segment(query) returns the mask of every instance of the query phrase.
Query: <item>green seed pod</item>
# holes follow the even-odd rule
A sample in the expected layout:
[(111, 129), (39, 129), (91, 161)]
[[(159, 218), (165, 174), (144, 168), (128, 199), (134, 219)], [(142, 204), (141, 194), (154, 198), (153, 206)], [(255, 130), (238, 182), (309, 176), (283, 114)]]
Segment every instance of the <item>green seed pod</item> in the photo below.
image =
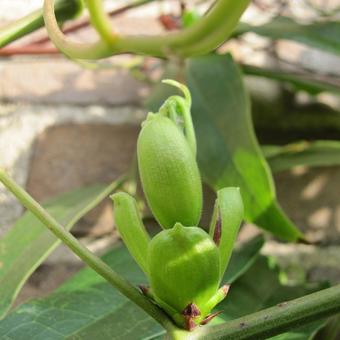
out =
[(186, 226), (197, 225), (200, 219), (202, 206), (202, 186), (199, 171), (194, 154), (187, 141), (185, 136), (179, 127), (169, 118), (160, 114), (150, 114), (144, 123), (137, 142), (137, 150), (139, 170), (143, 189), (149, 206), (154, 216), (163, 228), (172, 228), (177, 221)]
[(219, 252), (216, 246), (208, 234), (200, 228), (196, 227), (184, 227), (178, 223), (171, 229), (162, 231), (153, 238), (149, 245), (147, 260), (150, 284), (152, 293), (156, 302), (180, 325), (188, 329), (192, 329), (195, 325), (203, 321), (210, 312), (213, 307), (225, 297), (226, 293), (225, 286), (222, 290), (218, 290), (220, 274)]

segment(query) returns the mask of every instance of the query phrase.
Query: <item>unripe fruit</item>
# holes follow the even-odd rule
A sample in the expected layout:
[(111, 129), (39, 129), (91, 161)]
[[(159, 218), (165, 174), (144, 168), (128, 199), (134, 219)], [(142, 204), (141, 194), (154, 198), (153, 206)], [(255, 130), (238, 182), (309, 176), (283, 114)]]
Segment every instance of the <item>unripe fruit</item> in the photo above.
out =
[(177, 221), (186, 226), (190, 226), (197, 225), (200, 219), (202, 204), (202, 186), (198, 167), (193, 153), (184, 134), (181, 130), (172, 120), (161, 114), (149, 114), (148, 118), (144, 123), (137, 142), (138, 165), (143, 189), (149, 206), (154, 216), (163, 228), (172, 228)]
[(181, 316), (184, 324), (188, 316), (197, 323), (203, 320), (209, 313), (212, 307), (209, 302), (214, 296), (218, 290), (220, 274), (219, 252), (216, 246), (208, 234), (200, 228), (196, 227), (184, 227), (178, 223), (171, 229), (162, 231), (153, 238), (149, 244), (147, 259), (149, 276), (152, 292), (157, 303), (178, 321)]

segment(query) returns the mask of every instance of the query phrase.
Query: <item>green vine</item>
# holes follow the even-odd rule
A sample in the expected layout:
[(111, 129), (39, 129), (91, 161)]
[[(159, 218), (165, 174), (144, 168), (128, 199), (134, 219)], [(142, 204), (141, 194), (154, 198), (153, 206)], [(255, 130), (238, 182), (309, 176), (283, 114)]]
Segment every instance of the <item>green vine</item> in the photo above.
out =
[[(115, 288), (141, 308), (164, 327), (167, 330), (172, 332), (176, 330), (177, 328), (167, 316), (156, 306), (143, 295), (129, 282), (117, 273), (98, 257), (90, 251), (84, 246), (69, 232), (60, 224), (36, 201), (23, 189), (2, 169), (0, 169), (0, 181), (20, 202), (24, 206), (31, 212), (58, 238), (78, 256), (90, 267), (109, 282)], [(126, 179), (121, 179), (121, 183)]]
[[(5, 26), (1, 27), (0, 34), (0, 48), (1, 48), (18, 39), (44, 26), (43, 13), (42, 9), (39, 9), (18, 20)], [(73, 18), (80, 14), (82, 10), (82, 2), (78, 0), (59, 0), (55, 2), (54, 12), (59, 23), (69, 19)]]
[(115, 54), (128, 53), (132, 53), (160, 57), (164, 58), (174, 56), (185, 57), (203, 54), (215, 49), (229, 37), (238, 22), (240, 17), (249, 4), (250, 0), (241, 0), (236, 3), (232, 0), (218, 0), (214, 6), (205, 17), (199, 20), (191, 26), (178, 32), (171, 32), (163, 35), (155, 36), (119, 36), (110, 31), (110, 22), (104, 11), (100, 0), (92, 1), (87, 2), (92, 21), (101, 38), (98, 42), (88, 44), (72, 42), (66, 38), (59, 28), (54, 11), (54, 0), (45, 0), (44, 5), (44, 16), (46, 27), (51, 39), (54, 43), (62, 52), (71, 57), (77, 59), (98, 59), (107, 57)]
[(88, 10), (90, 14), (90, 19), (92, 24), (96, 29), (103, 41), (109, 45), (115, 43), (117, 37), (115, 33), (113, 32), (110, 18), (105, 11), (102, 4), (102, 0), (85, 0)]
[(221, 340), (223, 339), (230, 340), (235, 339), (239, 340), (246, 339), (261, 339), (270, 337), (304, 324), (315, 321), (340, 312), (340, 284), (336, 286), (316, 292), (288, 302), (284, 302), (270, 308), (234, 320), (228, 321), (222, 324), (205, 328), (201, 328), (197, 333), (197, 339)]

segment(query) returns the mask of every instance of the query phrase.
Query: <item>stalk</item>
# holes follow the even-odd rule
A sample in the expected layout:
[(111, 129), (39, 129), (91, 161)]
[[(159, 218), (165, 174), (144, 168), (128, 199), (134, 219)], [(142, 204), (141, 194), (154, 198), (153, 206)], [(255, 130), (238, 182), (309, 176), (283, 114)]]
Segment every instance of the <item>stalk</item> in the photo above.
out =
[(98, 59), (108, 57), (115, 54), (126, 53), (132, 53), (165, 58), (176, 55), (181, 57), (185, 57), (203, 54), (208, 52), (214, 49), (224, 42), (230, 35), (234, 29), (240, 17), (248, 5), (251, 0), (241, 0), (237, 2), (233, 0), (217, 0), (216, 3), (207, 15), (191, 26), (178, 32), (171, 32), (163, 35), (153, 36), (141, 36), (137, 35), (125, 36), (117, 36), (109, 32), (109, 20), (102, 7), (102, 1), (96, 0), (96, 7), (90, 6), (90, 11), (93, 22), (102, 39), (97, 42), (84, 44), (76, 43), (67, 39), (61, 31), (58, 26), (53, 9), (54, 0), (45, 0), (44, 5), (44, 15), (46, 27), (51, 39), (57, 47), (67, 55), (76, 59)]
[(281, 303), (275, 306), (249, 315), (214, 326), (202, 328), (196, 332), (197, 339), (203, 339), (216, 340), (226, 339), (231, 340), (235, 339), (239, 340), (246, 339), (263, 339), (274, 336), (298, 326), (321, 319), (340, 312), (340, 284), (336, 286), (313, 293), (297, 299), (292, 300), (288, 302)]
[(92, 24), (95, 28), (102, 39), (102, 40), (108, 44), (114, 43), (117, 37), (113, 30), (111, 23), (110, 17), (105, 11), (102, 4), (102, 0), (85, 0), (88, 10), (90, 14), (90, 20)]
[(103, 261), (84, 246), (69, 232), (60, 224), (36, 201), (12, 179), (7, 174), (4, 170), (0, 169), (0, 180), (11, 193), (30, 211), (58, 238), (89, 266), (110, 283), (114, 287), (141, 308), (159, 323), (168, 331), (173, 331), (177, 328), (168, 317), (155, 305), (151, 302), (143, 295), (129, 282), (118, 274)]
[[(39, 9), (18, 20), (0, 28), (0, 48), (1, 48), (18, 39), (44, 26), (43, 13), (42, 9)], [(82, 10), (82, 5), (80, 0), (58, 0), (55, 4), (54, 10), (55, 10), (57, 21), (62, 22), (75, 17)]]

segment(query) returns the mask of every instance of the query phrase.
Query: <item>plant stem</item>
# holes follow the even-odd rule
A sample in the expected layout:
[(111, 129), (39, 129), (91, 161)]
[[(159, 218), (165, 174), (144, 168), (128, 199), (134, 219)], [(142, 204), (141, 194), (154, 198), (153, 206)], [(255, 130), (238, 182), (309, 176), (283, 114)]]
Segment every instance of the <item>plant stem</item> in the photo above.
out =
[(245, 339), (262, 339), (276, 335), (300, 325), (315, 321), (340, 312), (340, 285), (319, 291), (291, 301), (282, 303), (270, 308), (233, 320), (224, 323), (224, 324), (208, 327), (204, 327), (195, 332), (198, 339), (207, 339), (211, 340), (218, 339), (227, 339), (229, 340), (236, 339), (240, 340)]
[[(45, 0), (44, 5), (44, 15), (46, 27), (50, 37), (57, 47), (70, 57), (77, 59), (98, 59), (107, 57), (115, 54), (126, 53), (144, 54), (159, 57), (164, 57), (176, 55), (181, 57), (185, 57), (207, 53), (217, 47), (226, 40), (232, 32), (238, 21), (241, 15), (251, 0), (241, 0), (237, 2), (233, 0), (217, 0), (216, 3), (208, 14), (191, 26), (179, 32), (171, 32), (163, 35), (153, 36), (116, 36), (114, 42), (110, 44), (101, 40), (95, 43), (89, 44), (81, 44), (68, 41), (59, 28), (53, 10), (54, 0)], [(102, 35), (104, 30), (101, 27)]]
[[(44, 26), (43, 14), (43, 10), (39, 9), (20, 19), (5, 26), (0, 28), (0, 48), (5, 46), (10, 43)], [(80, 11), (82, 7), (79, 0), (56, 0), (54, 11), (55, 9), (56, 16), (59, 21), (64, 21), (71, 18), (75, 17)]]
[(113, 30), (111, 23), (110, 16), (106, 13), (104, 9), (102, 0), (85, 0), (88, 10), (90, 14), (90, 20), (92, 24), (95, 28), (102, 39), (102, 40), (108, 44), (114, 43), (117, 37)]
[(168, 317), (156, 306), (144, 296), (131, 284), (112, 269), (103, 261), (84, 246), (70, 233), (61, 225), (37, 202), (23, 189), (14, 181), (10, 178), (4, 170), (0, 169), (0, 182), (2, 182), (8, 190), (12, 192), (21, 203), (30, 211), (57, 237), (77, 255), (90, 267), (109, 282), (112, 286), (116, 288), (124, 295), (140, 307), (164, 327), (167, 331), (172, 331), (177, 328)]
[[(26, 55), (46, 55), (57, 54), (61, 52), (54, 47), (46, 46), (41, 46), (45, 43), (49, 42), (49, 37), (46, 33), (46, 35), (34, 40), (28, 44), (23, 46), (8, 46), (4, 48), (0, 48), (0, 56)], [(157, 0), (139, 0), (132, 3), (111, 11), (107, 14), (111, 17), (116, 16), (127, 11), (144, 5), (152, 2)], [(90, 22), (88, 19), (85, 19), (67, 27), (63, 31), (64, 34), (68, 34), (86, 27), (89, 26)], [(18, 22), (20, 26), (23, 19), (19, 19), (19, 20), (11, 24), (14, 28)], [(10, 41), (11, 43), (22, 36), (16, 36)], [(42, 11), (41, 12), (41, 27), (43, 24), (43, 20)], [(32, 32), (27, 31), (24, 35)], [(0, 35), (1, 38), (1, 32)]]
[[(121, 14), (129, 10), (137, 8), (152, 2), (157, 1), (155, 0), (138, 0), (126, 5), (113, 10), (108, 13), (108, 16), (113, 17)], [(64, 29), (63, 28), (63, 33), (66, 34), (74, 32), (83, 28), (84, 28), (88, 27), (90, 23), (89, 19), (85, 19), (70, 25)], [(47, 34), (46, 36), (45, 36), (33, 41), (32, 44), (40, 44), (48, 42), (50, 40)]]

